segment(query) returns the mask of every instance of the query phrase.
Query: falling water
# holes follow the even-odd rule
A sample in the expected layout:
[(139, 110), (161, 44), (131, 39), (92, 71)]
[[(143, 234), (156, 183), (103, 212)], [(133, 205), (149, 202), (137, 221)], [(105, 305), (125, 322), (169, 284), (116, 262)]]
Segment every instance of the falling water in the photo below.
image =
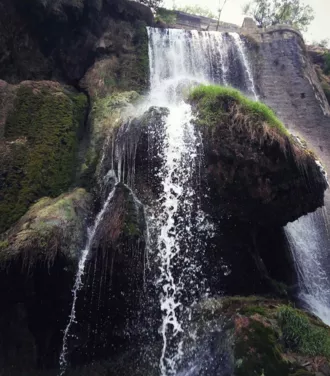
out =
[(237, 33), (230, 33), (234, 41), (236, 46), (239, 53), (239, 57), (245, 69), (245, 73), (248, 83), (248, 87), (249, 91), (253, 93), (255, 99), (258, 100), (258, 95), (257, 95), (253, 77), (250, 65), (246, 56), (245, 49), (245, 47), (240, 37)]
[(321, 320), (330, 326), (330, 276), (327, 272), (330, 266), (330, 245), (327, 227), (325, 208), (319, 209), (315, 212), (300, 218), (296, 221), (287, 225), (285, 229), (293, 257), (298, 277), (299, 289), (299, 297), (306, 307), (309, 310), (321, 319)]
[(101, 210), (98, 214), (94, 222), (93, 226), (88, 232), (88, 238), (84, 250), (82, 250), (78, 266), (78, 270), (76, 276), (75, 283), (72, 291), (73, 295), (73, 299), (71, 311), (69, 318), (69, 321), (64, 331), (62, 350), (60, 356), (60, 376), (64, 375), (66, 371), (67, 365), (68, 343), (68, 339), (70, 335), (71, 326), (76, 323), (76, 305), (78, 294), (81, 289), (83, 285), (82, 279), (84, 275), (86, 262), (88, 258), (90, 251), (92, 247), (96, 232), (112, 199), (115, 191), (114, 187), (109, 194)]
[[(161, 376), (176, 375), (182, 355), (183, 334), (186, 327), (191, 305), (198, 299), (205, 289), (201, 261), (205, 244), (203, 240), (207, 221), (201, 209), (201, 172), (203, 153), (201, 136), (194, 126), (191, 106), (184, 101), (184, 94), (190, 87), (200, 83), (214, 83), (237, 87), (250, 97), (257, 98), (252, 75), (240, 37), (234, 33), (229, 34), (178, 30), (165, 30), (149, 28), (150, 81), (151, 85), (150, 93), (145, 103), (146, 108), (152, 106), (168, 108), (164, 128), (159, 130), (160, 147), (158, 149), (158, 157), (161, 161), (161, 165), (156, 174), (161, 184), (159, 204), (153, 216), (157, 234), (156, 249), (159, 272), (157, 279), (157, 286), (160, 292), (160, 306), (162, 314), (162, 323), (160, 329), (163, 343), (160, 360)], [(135, 159), (140, 128), (131, 117), (119, 130), (111, 152), (111, 167), (117, 171), (103, 176), (104, 192), (106, 199), (89, 233), (85, 248), (81, 253), (73, 293), (73, 301), (68, 323), (64, 332), (62, 352), (60, 358), (60, 375), (64, 375), (67, 367), (68, 341), (72, 327), (76, 322), (76, 305), (78, 293), (82, 288), (86, 262), (93, 246), (95, 235), (114, 194), (114, 189), (107, 195), (107, 181), (117, 175), (118, 181), (134, 187)], [(100, 169), (109, 157), (106, 153), (112, 139), (108, 138), (103, 155)], [(138, 111), (144, 110), (143, 105)]]
[(173, 29), (167, 30), (148, 28), (149, 38), (150, 76), (151, 89), (147, 105), (166, 107), (169, 111), (165, 126), (163, 145), (160, 155), (163, 163), (158, 175), (162, 183), (162, 192), (159, 199), (160, 207), (157, 214), (155, 227), (159, 229), (157, 245), (160, 273), (157, 284), (160, 288), (160, 304), (163, 317), (160, 331), (163, 341), (160, 366), (162, 376), (176, 374), (182, 355), (182, 338), (189, 312), (189, 308), (199, 294), (203, 293), (203, 279), (199, 279), (201, 271), (201, 257), (204, 245), (199, 234), (205, 222), (205, 217), (200, 208), (199, 186), (201, 160), (203, 152), (199, 132), (195, 129), (190, 105), (184, 102), (184, 92), (197, 83), (214, 83), (238, 87), (250, 96), (256, 98), (252, 75), (247, 63), (240, 37), (234, 33), (230, 34), (177, 30)]

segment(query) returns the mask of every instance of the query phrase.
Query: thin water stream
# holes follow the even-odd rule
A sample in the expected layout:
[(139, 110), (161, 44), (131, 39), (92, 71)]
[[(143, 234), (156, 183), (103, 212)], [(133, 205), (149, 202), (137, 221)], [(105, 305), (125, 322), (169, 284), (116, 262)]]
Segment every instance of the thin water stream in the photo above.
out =
[(83, 278), (85, 271), (86, 262), (87, 260), (93, 244), (96, 232), (112, 199), (115, 191), (115, 186), (109, 194), (101, 210), (96, 217), (92, 228), (88, 232), (88, 236), (85, 248), (82, 250), (78, 266), (78, 270), (76, 276), (75, 283), (72, 291), (73, 297), (73, 301), (68, 323), (64, 331), (62, 349), (60, 356), (60, 376), (64, 375), (66, 371), (67, 367), (68, 343), (68, 339), (71, 334), (71, 329), (72, 325), (76, 323), (76, 305), (79, 291), (80, 291), (83, 285)]

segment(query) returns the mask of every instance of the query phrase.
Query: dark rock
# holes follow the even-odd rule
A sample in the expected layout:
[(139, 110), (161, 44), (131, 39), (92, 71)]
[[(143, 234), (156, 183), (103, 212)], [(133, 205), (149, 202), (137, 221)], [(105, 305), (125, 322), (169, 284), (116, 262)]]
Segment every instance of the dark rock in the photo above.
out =
[[(91, 361), (106, 358), (112, 355), (118, 355), (134, 341), (134, 337), (138, 330), (139, 316), (144, 294), (144, 276), (146, 265), (146, 225), (143, 206), (128, 187), (121, 183), (118, 183), (111, 194), (113, 195), (95, 235), (94, 242), (86, 268), (89, 272), (86, 278), (85, 286), (77, 306), (77, 320), (79, 324), (74, 328), (78, 338), (70, 338), (70, 358), (73, 365), (86, 364)], [(94, 349), (98, 349), (96, 355)]]
[[(134, 56), (131, 52), (135, 48), (139, 54), (141, 47), (138, 35), (142, 25), (151, 25), (153, 21), (153, 16), (150, 9), (140, 4), (124, 0), (102, 0), (98, 1), (82, 0), (73, 1), (61, 0), (49, 2), (34, 0), (22, 2), (18, 1), (0, 0), (0, 7), (0, 48), (3, 53), (1, 59), (0, 77), (11, 83), (17, 83), (23, 80), (48, 79), (54, 79), (76, 85), (84, 75), (88, 68), (92, 66), (96, 60), (108, 55), (121, 56), (122, 51), (130, 51), (132, 60)], [(107, 47), (103, 47), (104, 41), (106, 35), (112, 39)], [(140, 76), (139, 80), (148, 80)], [(112, 48), (108, 47), (112, 44)]]

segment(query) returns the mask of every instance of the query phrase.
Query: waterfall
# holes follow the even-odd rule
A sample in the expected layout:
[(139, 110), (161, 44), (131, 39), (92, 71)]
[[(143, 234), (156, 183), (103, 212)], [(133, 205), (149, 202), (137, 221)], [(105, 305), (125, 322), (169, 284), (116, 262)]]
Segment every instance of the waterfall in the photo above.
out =
[(183, 337), (190, 307), (198, 297), (202, 295), (205, 288), (203, 281), (200, 261), (204, 250), (204, 244), (199, 235), (205, 224), (205, 217), (200, 207), (201, 198), (199, 192), (200, 167), (203, 153), (201, 139), (198, 130), (193, 126), (191, 107), (184, 100), (184, 94), (190, 87), (200, 83), (211, 83), (229, 85), (239, 88), (251, 97), (257, 98), (253, 78), (243, 46), (238, 34), (230, 33), (188, 31), (172, 29), (167, 30), (148, 28), (149, 41), (150, 75), (151, 90), (147, 101), (148, 105), (166, 107), (169, 111), (165, 126), (163, 145), (160, 154), (163, 163), (158, 175), (162, 183), (162, 192), (159, 199), (160, 207), (154, 215), (155, 221), (154, 226), (158, 231), (157, 250), (160, 274), (156, 282), (160, 292), (160, 306), (162, 313), (162, 323), (160, 331), (163, 341), (160, 363), (161, 376), (177, 374), (182, 354)]
[[(157, 112), (157, 107), (166, 108), (163, 113), (166, 118), (162, 129), (152, 128), (155, 134), (147, 136), (157, 141), (157, 158), (161, 161), (154, 174), (160, 184), (159, 197), (152, 211), (149, 225), (155, 230), (156, 241), (151, 242), (147, 241), (147, 252), (152, 252), (159, 271), (154, 280), (159, 296), (159, 304), (162, 315), (161, 325), (159, 331), (163, 341), (160, 357), (161, 376), (176, 375), (183, 355), (183, 338), (188, 323), (192, 305), (207, 291), (202, 268), (203, 255), (205, 244), (205, 234), (212, 228), (202, 210), (201, 173), (203, 162), (203, 146), (199, 130), (195, 129), (191, 106), (184, 101), (185, 93), (193, 86), (200, 83), (214, 83), (236, 87), (252, 98), (257, 98), (252, 73), (245, 54), (244, 45), (238, 34), (232, 33), (204, 32), (177, 30), (165, 30), (149, 28), (150, 92), (145, 101), (135, 109), (135, 114), (142, 114), (151, 107)], [(68, 347), (68, 340), (72, 333), (72, 327), (76, 322), (76, 305), (79, 292), (82, 288), (86, 265), (95, 242), (100, 225), (107, 211), (111, 209), (111, 204), (117, 184), (109, 193), (109, 186), (113, 187), (113, 179), (134, 189), (135, 171), (135, 161), (141, 129), (140, 119), (128, 116), (114, 137), (110, 134), (105, 142), (98, 170), (101, 192), (102, 208), (96, 217), (93, 226), (89, 232), (85, 248), (81, 252), (73, 292), (73, 300), (68, 323), (64, 331), (62, 351), (60, 357), (60, 376), (64, 375), (67, 369)], [(109, 161), (112, 169), (107, 172)], [(149, 262), (144, 254), (144, 263)], [(94, 273), (97, 269), (95, 262)]]
[(289, 243), (298, 277), (299, 291), (299, 297), (308, 310), (316, 315), (326, 324), (330, 325), (330, 276), (328, 272), (330, 265), (330, 246), (327, 219), (325, 207), (312, 213), (300, 218), (296, 221), (287, 225), (285, 229)]

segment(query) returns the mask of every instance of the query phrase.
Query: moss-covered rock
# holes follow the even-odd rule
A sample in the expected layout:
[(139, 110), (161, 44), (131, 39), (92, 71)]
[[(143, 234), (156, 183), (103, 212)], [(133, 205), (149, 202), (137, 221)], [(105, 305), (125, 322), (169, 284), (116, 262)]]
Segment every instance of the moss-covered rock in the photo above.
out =
[(80, 82), (80, 86), (85, 89), (93, 100), (105, 97), (120, 92), (135, 90), (139, 93), (143, 93), (147, 91), (149, 84), (149, 67), (148, 44), (148, 38), (146, 24), (140, 20), (132, 24), (128, 22), (111, 20), (108, 24), (108, 27), (99, 42), (98, 51), (106, 56), (102, 59), (98, 59), (89, 69)]
[(281, 226), (321, 207), (324, 203), (324, 193), (327, 187), (327, 183), (314, 155), (304, 146), (293, 137), (276, 117), (272, 110), (263, 104), (249, 100), (236, 90), (217, 86), (201, 86), (192, 91), (190, 98), (196, 117), (196, 123), (200, 127), (204, 140), (205, 159), (207, 164), (208, 180), (214, 195), (212, 197), (214, 207), (225, 215), (237, 218), (241, 221), (263, 226), (272, 225), (277, 225)]
[[(238, 297), (226, 297), (228, 298), (206, 300), (196, 309), (194, 320), (196, 326), (201, 331), (208, 331), (208, 325), (212, 322), (218, 322), (220, 327), (227, 332), (227, 336), (231, 338), (234, 356), (235, 376), (245, 375), (243, 376), (267, 375), (271, 376), (326, 375), (323, 371), (329, 363), (328, 344), (330, 340), (330, 329), (314, 317), (304, 312), (287, 305), (282, 301), (253, 297), (242, 298)], [(312, 353), (303, 346), (296, 346), (303, 338), (308, 349), (312, 349)], [(224, 349), (218, 349), (220, 353)], [(319, 346), (314, 346), (317, 342)], [(322, 337), (322, 341), (318, 340)]]
[(12, 86), (3, 84), (0, 89), (2, 119), (1, 123), (0, 154), (0, 233), (7, 229), (25, 213), (30, 205), (43, 196), (55, 197), (67, 190), (73, 181), (77, 164), (77, 155), (79, 135), (83, 126), (87, 105), (87, 99), (84, 94), (79, 94), (54, 82), (31, 82), (27, 81), (16, 86)]
[[(102, 167), (99, 162), (102, 160), (102, 153), (106, 153), (108, 157), (113, 155), (112, 146), (118, 130), (123, 122), (132, 111), (134, 107), (133, 106), (141, 97), (137, 92), (133, 91), (127, 92), (118, 92), (112, 95), (105, 96), (104, 98), (98, 98), (93, 101), (91, 112), (89, 118), (89, 125), (88, 146), (85, 155), (84, 161), (81, 167), (80, 176), (81, 184), (89, 188), (96, 185), (96, 179), (99, 174)], [(105, 173), (108, 171), (102, 171)]]
[(68, 264), (76, 262), (80, 251), (84, 245), (86, 234), (87, 220), (91, 209), (92, 203), (91, 196), (83, 189), (77, 189), (70, 193), (64, 194), (54, 199), (48, 197), (40, 199), (36, 204), (32, 205), (28, 212), (19, 220), (17, 224), (4, 234), (0, 243), (0, 262), (4, 264), (10, 261), (17, 260), (21, 260), (24, 266), (30, 267), (40, 261), (44, 261), (51, 265), (59, 254), (63, 256), (68, 260)]

